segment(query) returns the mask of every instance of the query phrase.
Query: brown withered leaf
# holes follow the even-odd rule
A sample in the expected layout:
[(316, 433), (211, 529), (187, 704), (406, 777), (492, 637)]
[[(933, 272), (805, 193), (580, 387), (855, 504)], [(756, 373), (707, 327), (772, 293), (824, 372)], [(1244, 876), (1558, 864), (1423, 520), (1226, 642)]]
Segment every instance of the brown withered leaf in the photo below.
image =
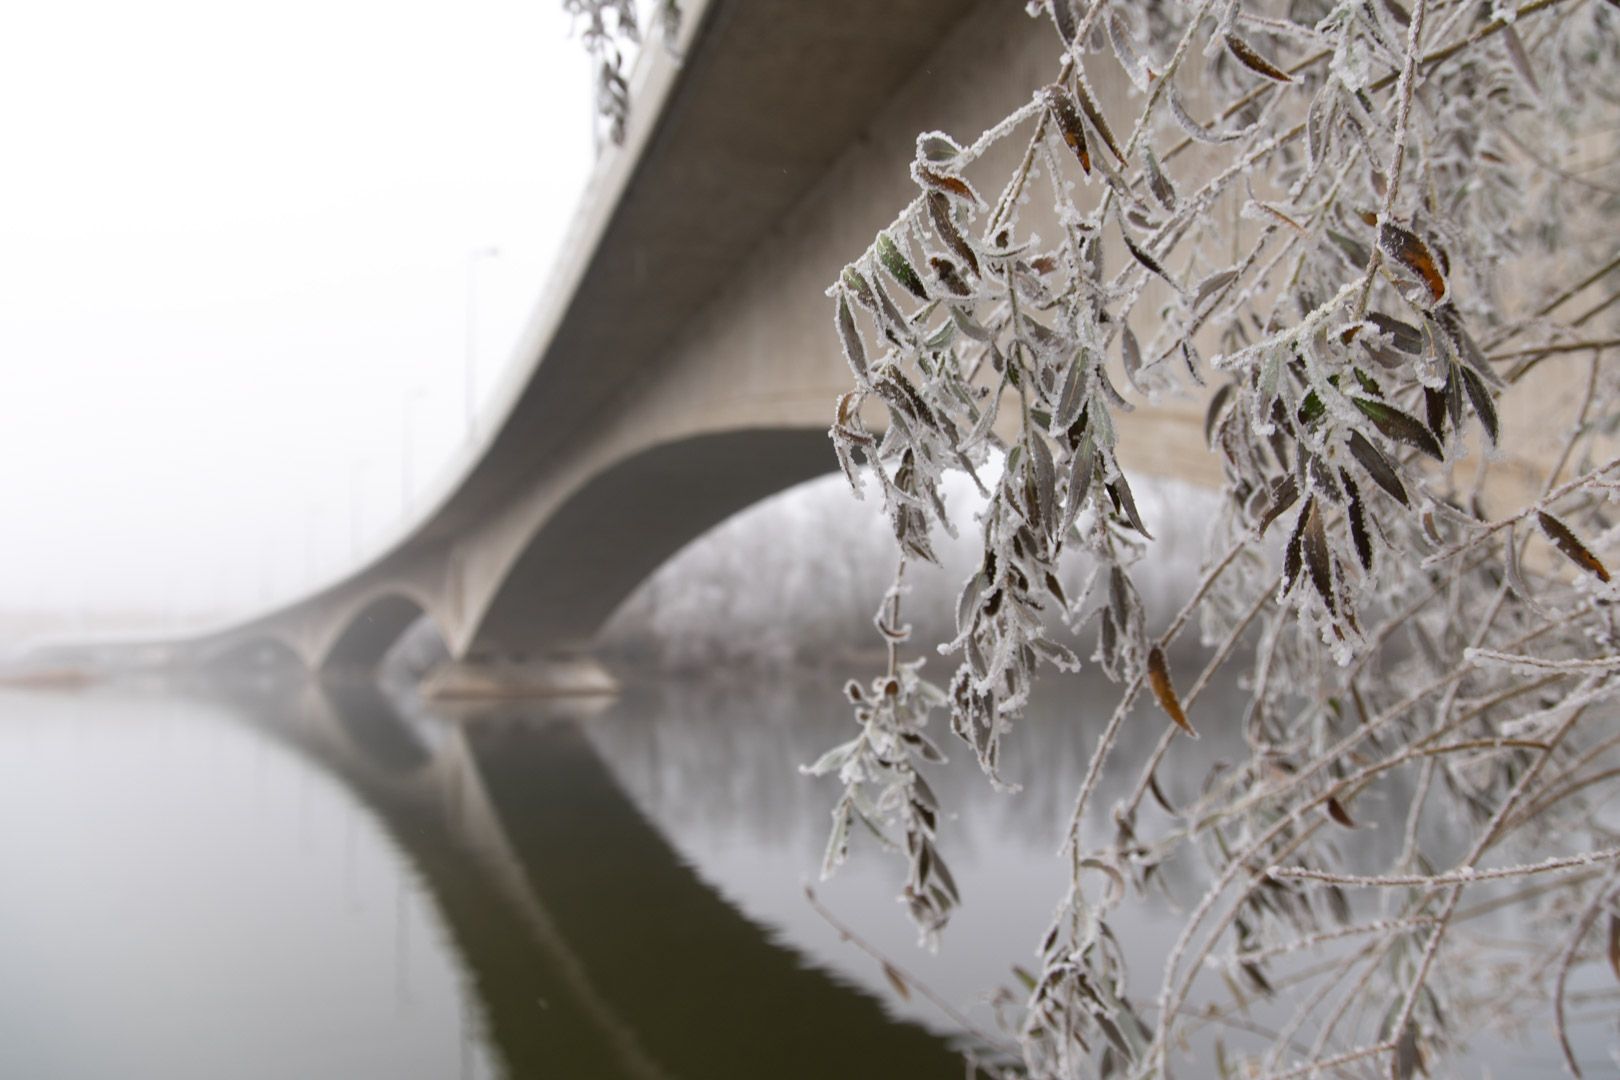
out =
[(913, 164), (914, 177), (925, 187), (953, 195), (969, 203), (977, 205), (981, 200), (971, 186), (963, 179), (916, 164)]
[(860, 392), (852, 390), (841, 395), (838, 402), (836, 416), (838, 425), (842, 426), (848, 423), (852, 415), (854, 407)]
[(1537, 520), (1542, 530), (1562, 553), (1578, 566), (1597, 577), (1600, 581), (1607, 583), (1611, 580), (1609, 572), (1601, 561), (1559, 520), (1544, 512), (1537, 512)]
[(1334, 822), (1347, 829), (1356, 829), (1356, 823), (1336, 797), (1330, 796), (1325, 803), (1327, 812)]
[(1620, 980), (1620, 915), (1611, 913), (1609, 917), (1608, 934), (1608, 959), (1616, 978)]
[(1305, 523), (1302, 539), (1304, 560), (1314, 586), (1329, 611), (1337, 611), (1332, 586), (1331, 559), (1322, 518), (1317, 501), (1312, 497), (1305, 510)]
[(1378, 227), (1378, 245), (1385, 255), (1422, 280), (1430, 295), (1431, 301), (1438, 302), (1446, 295), (1447, 287), (1439, 266), (1430, 250), (1416, 234), (1398, 225), (1387, 222)]
[(1088, 92), (1084, 80), (1078, 76), (1075, 80), (1075, 90), (1081, 109), (1112, 154), (1122, 165), (1126, 164), (1126, 159), (1103, 115)]
[(1247, 68), (1264, 77), (1280, 83), (1292, 83), (1292, 77), (1255, 51), (1246, 41), (1234, 34), (1226, 34), (1225, 44), (1234, 57)]
[(1064, 88), (1054, 84), (1045, 89), (1044, 94), (1050, 114), (1056, 123), (1065, 142), (1076, 156), (1085, 172), (1089, 175), (1092, 166), (1082, 121), (1073, 100)]
[(1122, 227), (1121, 232), (1125, 245), (1130, 253), (1142, 266), (1179, 289), (1174, 281), (1156, 260), (1135, 244), (1127, 232)]
[(1198, 734), (1190, 724), (1184, 712), (1170, 677), (1166, 658), (1161, 647), (1156, 645), (1150, 650), (1147, 661), (1150, 684), (1159, 705), (1175, 724), (1191, 738), (1198, 738)]
[(930, 219), (935, 231), (950, 250), (956, 255), (976, 274), (981, 272), (976, 252), (957, 227), (951, 213), (950, 203), (946, 196), (939, 192), (930, 192), (927, 201)]

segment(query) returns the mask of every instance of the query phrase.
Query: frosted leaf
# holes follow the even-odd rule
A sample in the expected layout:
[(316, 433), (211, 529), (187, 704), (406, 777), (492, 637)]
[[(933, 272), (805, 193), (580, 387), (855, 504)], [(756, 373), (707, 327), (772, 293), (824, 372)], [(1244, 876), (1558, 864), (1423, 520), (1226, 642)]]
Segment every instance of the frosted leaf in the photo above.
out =
[(1365, 88), (1370, 78), (1370, 61), (1365, 44), (1359, 37), (1347, 33), (1342, 35), (1330, 61), (1330, 69), (1337, 80), (1353, 94)]
[[(1122, 986), (1127, 961), (1079, 887), (1062, 899), (1016, 1032), (1031, 1075), (1094, 1075), (1104, 1046), (1118, 1072), (1157, 1075), (1192, 1024), (1176, 1021), (1208, 983), (1201, 941), (1245, 955), (1296, 940), (1308, 951), (1347, 903), (1307, 906), (1243, 883), (1286, 843), (1311, 866), (1340, 867), (1349, 853), (1297, 827), (1328, 792), (1344, 818), (1365, 825), (1375, 801), (1403, 798), (1383, 778), (1425, 769), (1433, 815), (1475, 825), (1488, 821), (1535, 747), (1463, 748), (1443, 741), (1480, 726), (1509, 725), (1549, 707), (1510, 692), (1532, 670), (1574, 680), (1615, 651), (1597, 571), (1524, 579), (1565, 549), (1535, 533), (1536, 555), (1518, 564), (1529, 516), (1552, 516), (1605, 573), (1620, 532), (1598, 509), (1620, 495), (1620, 477), (1595, 474), (1607, 458), (1594, 441), (1617, 388), (1606, 375), (1594, 383), (1586, 427), (1547, 414), (1554, 440), (1574, 440), (1544, 505), (1511, 501), (1543, 483), (1535, 474), (1505, 486), (1453, 463), (1471, 443), (1470, 411), (1490, 438), (1513, 443), (1511, 397), (1539, 416), (1558, 395), (1557, 364), (1576, 371), (1574, 399), (1592, 355), (1534, 354), (1537, 343), (1603, 340), (1606, 307), (1583, 322), (1612, 253), (1602, 195), (1620, 166), (1582, 159), (1599, 187), (1564, 179), (1595, 121), (1620, 130), (1620, 107), (1589, 91), (1620, 59), (1607, 4), (1572, 5), (1513, 32), (1538, 61), (1528, 80), (1502, 21), (1471, 24), (1472, 6), (1429, 5), (1423, 48), (1453, 50), (1420, 70), (1410, 103), (1399, 80), (1414, 14), (1397, 0), (1335, 6), (1314, 27), (1226, 0), (1208, 8), (1037, 6), (1041, 19), (1073, 17), (1062, 69), (1043, 73), (1041, 97), (1006, 116), (970, 146), (919, 143), (921, 194), (884, 227), (828, 309), (841, 340), (860, 333), (873, 374), (869, 407), (891, 411), (879, 439), (839, 404), (839, 452), (874, 458), (897, 539), (914, 556), (944, 516), (942, 477), (1011, 447), (976, 525), (982, 551), (958, 596), (952, 651), (960, 662), (943, 702), (906, 690), (856, 716), (893, 761), (861, 761), (857, 775), (888, 814), (907, 813), (919, 709), (942, 706), (993, 782), (1038, 672), (1069, 663), (1054, 620), (1081, 627), (1127, 698), (1155, 651), (1194, 624), (1221, 669), (1246, 671), (1235, 759), (1171, 802), (1119, 713), (1098, 733), (1066, 847), (1083, 861), (1099, 824), (1116, 836), (1095, 861), (1147, 878), (1160, 851), (1193, 849), (1233, 886), (1212, 896), (1232, 919), (1190, 928), (1159, 992), (1163, 1029), (1118, 1027), (1129, 1005), (1086, 989)], [(1204, 426), (1223, 494), (1207, 516), (1208, 578), (1180, 593), (1189, 609), (1135, 595), (1134, 566), (1149, 583), (1165, 558), (1143, 535), (1121, 464), (1152, 444), (1101, 362), (1117, 337), (1124, 374), (1143, 393), (1195, 389), (1205, 354), (1228, 379)], [(1106, 33), (1127, 77), (1156, 97), (1086, 95), (1130, 136), (1132, 166), (1121, 169), (1100, 124), (1066, 86)], [(949, 905), (930, 891), (931, 826), (920, 822), (908, 843), (908, 909), (929, 936)], [(1138, 43), (1164, 56), (1228, 52), (1232, 61), (1178, 67), (1148, 82)], [(1089, 777), (1143, 776), (1106, 821)], [(1264, 1076), (1288, 1071), (1275, 1046), (1232, 1068)], [(1413, 1042), (1440, 1028), (1423, 995), (1413, 1000)], [(1060, 557), (1083, 550), (1091, 586), (1056, 573)], [(1348, 1047), (1386, 1042), (1375, 1024), (1335, 1035)], [(1542, 738), (1577, 715), (1566, 708), (1526, 726)], [(1136, 805), (1147, 792), (1177, 820), (1168, 830)], [(1589, 805), (1582, 791), (1550, 812), (1563, 824)], [(1421, 828), (1405, 843), (1410, 861), (1433, 849)], [(1186, 515), (1142, 503), (1156, 527)], [(1119, 221), (1127, 246), (1101, 242), (1108, 219)], [(910, 263), (926, 292), (912, 290), (894, 254)], [(1366, 994), (1388, 993), (1390, 979), (1375, 971)], [(1167, 302), (1162, 280), (1190, 285)], [(1329, 64), (1295, 63), (1328, 48)], [(1058, 226), (1053, 248), (1033, 234)]]

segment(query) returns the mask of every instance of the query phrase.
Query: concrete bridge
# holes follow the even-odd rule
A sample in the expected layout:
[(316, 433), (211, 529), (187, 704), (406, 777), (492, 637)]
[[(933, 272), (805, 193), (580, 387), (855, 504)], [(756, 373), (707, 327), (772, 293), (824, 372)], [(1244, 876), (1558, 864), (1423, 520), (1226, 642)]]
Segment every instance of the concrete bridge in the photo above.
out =
[[(823, 290), (917, 192), (908, 172), (918, 131), (945, 130), (967, 143), (1030, 97), (1058, 70), (1059, 44), (1049, 25), (1008, 0), (684, 0), (685, 27), (676, 51), (650, 46), (636, 72), (626, 142), (600, 158), (586, 203), (498, 394), (498, 407), (464, 473), (430, 500), (426, 514), (371, 561), (316, 592), (165, 650), (172, 659), (207, 659), (272, 643), (289, 648), (316, 673), (370, 670), (411, 623), (426, 615), (451, 654), (428, 688), (444, 697), (610, 690), (612, 681), (588, 659), (593, 637), (623, 599), (675, 550), (733, 513), (778, 490), (835, 469), (826, 431), (837, 398), (850, 384)], [(1118, 422), (1121, 461), (1131, 472), (1218, 483), (1218, 465), (1201, 438), (1202, 401), (1137, 402)], [(1549, 408), (1574, 414), (1581, 380), (1559, 378), (1554, 395), (1502, 403), (1512, 458), (1494, 469), (1512, 495), (1527, 493), (1556, 456), (1560, 425), (1548, 422)], [(1108, 62), (1090, 74), (1105, 111), (1124, 111), (1125, 77)], [(987, 175), (1011, 176), (1018, 140), (1007, 140), (984, 160)], [(1032, 206), (1023, 219), (1038, 229), (1040, 209)]]
[[(442, 695), (605, 689), (601, 671), (582, 661), (598, 628), (642, 579), (689, 540), (759, 498), (836, 468), (826, 433), (834, 403), (849, 381), (822, 290), (915, 192), (908, 170), (917, 131), (943, 128), (968, 140), (1030, 96), (1055, 70), (1059, 46), (1049, 27), (1006, 0), (817, 0), (689, 0), (679, 56), (651, 46), (637, 71), (627, 140), (600, 159), (588, 201), (501, 388), (499, 411), (466, 473), (392, 546), (336, 584), (185, 644), (186, 657), (211, 657), (273, 641), (291, 647), (315, 672), (370, 669), (410, 623), (424, 615), (439, 629), (453, 660), (433, 678)], [(1152, 438), (1122, 438), (1132, 468), (1181, 475), (1215, 466), (1202, 447), (1198, 402), (1132, 413), (1131, 426), (1152, 425)]]

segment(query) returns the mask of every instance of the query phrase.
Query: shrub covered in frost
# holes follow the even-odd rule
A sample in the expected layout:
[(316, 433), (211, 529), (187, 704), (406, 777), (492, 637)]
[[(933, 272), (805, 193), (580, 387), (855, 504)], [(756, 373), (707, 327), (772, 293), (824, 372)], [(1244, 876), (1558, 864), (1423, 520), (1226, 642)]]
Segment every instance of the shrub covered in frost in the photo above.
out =
[[(854, 385), (837, 405), (831, 436), (850, 482), (882, 500), (904, 567), (936, 560), (936, 531), (951, 529), (941, 486), (956, 471), (980, 480), (986, 504), (972, 528), (978, 557), (960, 592), (948, 679), (928, 680), (896, 579), (875, 620), (889, 659), (877, 677), (847, 686), (857, 730), (811, 768), (841, 781), (826, 870), (871, 826), (904, 854), (905, 901), (926, 938), (939, 936), (960, 900), (945, 859), (949, 825), (924, 776), (946, 750), (934, 716), (978, 759), (990, 781), (1039, 670), (1096, 663), (1120, 688), (1072, 805), (1069, 888), (1031, 940), (1040, 962), (1020, 991), (1002, 996), (1012, 1043), (987, 1068), (1037, 1077), (1209, 1075), (1415, 1075), (1480, 1031), (1548, 1006), (1571, 1072), (1566, 986), (1581, 972), (1620, 966), (1620, 823), (1613, 811), (1620, 740), (1612, 699), (1620, 688), (1610, 575), (1617, 411), (1614, 353), (1620, 206), (1620, 7), (1611, 0), (1156, 0), (1039, 0), (1030, 11), (1054, 27), (1052, 81), (983, 135), (923, 133), (910, 170), (919, 192), (828, 289)], [(1140, 402), (1179, 393), (1207, 400), (1206, 441), (1225, 478), (1203, 575), (1168, 620), (1148, 616), (1136, 582), (1158, 557), (1126, 471), (1123, 415)], [(1111, 913), (1161, 888), (1186, 917), (1151, 993), (1110, 932)], [(1154, 770), (1208, 724), (1241, 725), (1247, 758), (1211, 764), (1202, 796), (1178, 806), (1160, 796)], [(1201, 717), (1200, 692), (1237, 655), (1250, 665), (1245, 714)], [(1165, 729), (1150, 753), (1126, 759), (1118, 731), (1141, 694), (1158, 701)], [(1394, 859), (1368, 866), (1363, 841), (1372, 806), (1391, 808), (1401, 836)], [(1250, 1026), (1248, 999), (1270, 998), (1265, 1042), (1229, 1052), (1224, 1033)], [(1109, 807), (1093, 799), (1103, 769), (1138, 775), (1133, 795)], [(1190, 855), (1208, 869), (1199, 891), (1178, 890), (1158, 868)], [(1515, 914), (1512, 943), (1480, 937), (1476, 921), (1505, 906)], [(1060, 580), (1059, 558), (1081, 550), (1094, 569), (1077, 589)], [(1096, 625), (1095, 654), (1076, 656), (1057, 630)], [(1171, 644), (1197, 636), (1201, 667), (1172, 671)], [(1112, 842), (1084, 849), (1081, 821), (1110, 820)], [(990, 454), (1006, 455), (998, 477), (980, 474)]]

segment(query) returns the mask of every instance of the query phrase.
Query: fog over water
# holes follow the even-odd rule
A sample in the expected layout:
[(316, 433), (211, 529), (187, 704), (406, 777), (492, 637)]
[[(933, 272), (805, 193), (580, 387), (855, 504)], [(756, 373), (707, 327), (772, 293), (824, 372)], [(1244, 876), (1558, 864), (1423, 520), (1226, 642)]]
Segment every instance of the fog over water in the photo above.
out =
[(0, 447), (0, 614), (48, 611), (176, 624), (294, 594), (349, 567), (405, 522), (468, 447), (469, 366), (474, 410), (486, 410), (519, 331), (536, 303), (592, 162), (591, 68), (558, 3), (500, 0), (398, 5), (372, 0), (295, 0), (268, 8), (171, 0), (135, 5), (100, 0), (10, 6), (0, 49), (0, 147)]

